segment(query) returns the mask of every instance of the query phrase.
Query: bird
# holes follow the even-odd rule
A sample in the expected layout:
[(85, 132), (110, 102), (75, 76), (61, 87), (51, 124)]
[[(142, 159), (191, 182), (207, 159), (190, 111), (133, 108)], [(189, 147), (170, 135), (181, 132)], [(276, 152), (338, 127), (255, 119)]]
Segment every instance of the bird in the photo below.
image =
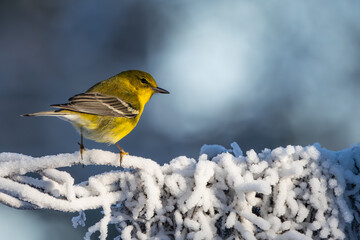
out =
[(83, 137), (101, 143), (116, 144), (120, 151), (120, 167), (124, 156), (130, 154), (125, 151), (119, 146), (118, 141), (130, 133), (136, 126), (140, 118), (146, 104), (155, 93), (169, 94), (169, 91), (159, 87), (154, 79), (149, 73), (138, 70), (127, 70), (96, 84), (89, 88), (86, 92), (78, 94), (70, 98), (67, 103), (61, 104), (54, 104), (49, 106), (57, 109), (20, 115), (25, 117), (40, 116), (54, 116), (71, 123), (80, 134), (80, 143), (79, 141), (81, 160), (85, 150), (83, 142)]

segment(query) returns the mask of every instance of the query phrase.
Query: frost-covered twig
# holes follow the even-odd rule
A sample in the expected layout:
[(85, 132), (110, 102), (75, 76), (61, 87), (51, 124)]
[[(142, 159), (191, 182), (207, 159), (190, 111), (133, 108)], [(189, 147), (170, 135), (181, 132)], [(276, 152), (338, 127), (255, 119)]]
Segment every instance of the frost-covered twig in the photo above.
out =
[(34, 158), (16, 153), (0, 153), (0, 202), (15, 208), (26, 209), (50, 209), (71, 212), (79, 212), (79, 216), (73, 218), (74, 227), (86, 225), (85, 210), (101, 208), (104, 215), (97, 223), (89, 227), (85, 239), (89, 239), (94, 232), (99, 231), (101, 239), (106, 239), (109, 224), (114, 224), (119, 233), (118, 239), (147, 239), (151, 238), (166, 239), (345, 239), (358, 239), (360, 230), (360, 147), (356, 146), (339, 152), (332, 152), (317, 145), (305, 147), (297, 146), (289, 146), (272, 150), (266, 149), (258, 154), (254, 150), (247, 151), (245, 157), (237, 144), (233, 143), (229, 150), (221, 146), (203, 146), (198, 161), (185, 157), (179, 157), (162, 166), (151, 160), (127, 155), (122, 163), (126, 170), (119, 169), (92, 176), (87, 181), (77, 184), (69, 173), (55, 169), (77, 164), (92, 165), (110, 165), (118, 167), (118, 154), (97, 150), (87, 150), (82, 161), (78, 153)]

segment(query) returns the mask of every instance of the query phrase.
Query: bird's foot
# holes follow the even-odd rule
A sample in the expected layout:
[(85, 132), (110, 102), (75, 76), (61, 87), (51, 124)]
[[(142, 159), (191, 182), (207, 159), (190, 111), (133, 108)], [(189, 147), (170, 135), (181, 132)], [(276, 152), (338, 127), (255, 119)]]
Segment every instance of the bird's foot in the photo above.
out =
[[(79, 143), (78, 141), (78, 145), (80, 146), (80, 152), (81, 158), (83, 161), (83, 156), (85, 151), (85, 147), (84, 147), (83, 143)], [(83, 169), (84, 168), (84, 164), (82, 164)]]
[(125, 155), (129, 155), (129, 153), (125, 151), (120, 147), (118, 143), (116, 143), (117, 147), (118, 147), (120, 151), (119, 155), (120, 153), (120, 167), (121, 167), (124, 154)]
[(83, 144), (78, 142), (79, 147), (80, 145), (80, 152), (82, 161), (83, 159), (83, 155), (85, 151), (85, 148)]
[(119, 154), (120, 154), (120, 167), (121, 167), (124, 154), (125, 155), (129, 155), (129, 153), (124, 151), (125, 150), (121, 150)]

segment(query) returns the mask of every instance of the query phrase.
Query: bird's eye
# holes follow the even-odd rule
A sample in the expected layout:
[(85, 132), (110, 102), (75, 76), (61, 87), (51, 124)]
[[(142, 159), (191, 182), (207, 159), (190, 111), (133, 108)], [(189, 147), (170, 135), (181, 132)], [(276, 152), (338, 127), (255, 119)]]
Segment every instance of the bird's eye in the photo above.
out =
[(148, 84), (148, 81), (146, 79), (142, 78), (141, 81), (143, 84)]

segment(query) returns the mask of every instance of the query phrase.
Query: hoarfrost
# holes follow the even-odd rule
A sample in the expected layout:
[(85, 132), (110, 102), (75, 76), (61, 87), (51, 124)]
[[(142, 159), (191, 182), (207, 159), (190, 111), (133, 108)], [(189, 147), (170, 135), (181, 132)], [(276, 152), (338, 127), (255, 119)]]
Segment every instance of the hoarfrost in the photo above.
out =
[[(82, 161), (78, 152), (71, 154), (62, 154), (37, 158), (14, 153), (0, 153), (0, 202), (12, 207), (22, 209), (50, 209), (67, 212), (79, 212), (72, 220), (73, 227), (86, 226), (86, 210), (101, 209), (103, 216), (98, 222), (89, 227), (84, 239), (89, 239), (96, 232), (100, 232), (100, 239), (106, 239), (109, 225), (114, 224), (119, 233), (118, 239), (308, 239), (359, 239), (360, 225), (360, 146), (356, 146), (337, 152), (333, 152), (323, 148), (318, 144), (306, 147), (296, 146), (279, 147), (273, 150), (265, 149), (260, 153), (250, 150), (244, 155), (237, 143), (231, 143), (232, 150), (218, 145), (205, 145), (201, 148), (199, 161), (184, 156), (175, 158), (168, 164), (161, 166), (149, 159), (131, 156), (125, 156), (122, 169), (114, 170), (93, 176), (86, 181), (76, 184), (73, 177), (69, 173), (56, 169), (78, 164), (91, 165), (107, 165), (118, 166), (118, 154), (97, 150), (87, 150)], [(35, 171), (38, 177), (28, 174)]]

